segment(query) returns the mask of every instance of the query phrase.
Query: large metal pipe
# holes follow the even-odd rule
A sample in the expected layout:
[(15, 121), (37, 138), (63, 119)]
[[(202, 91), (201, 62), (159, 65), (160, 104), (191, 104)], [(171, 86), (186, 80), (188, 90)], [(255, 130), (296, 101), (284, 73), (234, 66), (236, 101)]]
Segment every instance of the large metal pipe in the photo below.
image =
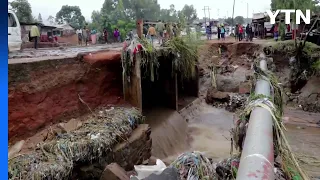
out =
[[(253, 179), (270, 180), (274, 180), (274, 157), (273, 134), (273, 124), (272, 117), (269, 111), (265, 109), (260, 107), (255, 107), (251, 113), (250, 118), (243, 149), (240, 162), (239, 169), (237, 175), (237, 180), (248, 180)], [(259, 79), (256, 84), (255, 93), (270, 96), (270, 86), (269, 82), (261, 79)], [(267, 68), (267, 64), (264, 55), (259, 57), (264, 59), (260, 61), (260, 68), (265, 71)]]

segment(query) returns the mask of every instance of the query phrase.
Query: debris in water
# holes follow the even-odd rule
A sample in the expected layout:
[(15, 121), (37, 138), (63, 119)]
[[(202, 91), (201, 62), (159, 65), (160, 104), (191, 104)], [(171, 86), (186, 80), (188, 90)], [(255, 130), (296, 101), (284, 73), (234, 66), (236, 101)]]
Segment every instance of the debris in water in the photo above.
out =
[(160, 174), (167, 168), (165, 164), (159, 159), (156, 160), (156, 165), (135, 165), (134, 168), (138, 175), (137, 176), (138, 179), (144, 179), (152, 174), (160, 175), (158, 174)]
[(192, 179), (196, 180), (209, 179), (214, 179), (215, 176), (215, 172), (213, 166), (208, 158), (207, 159), (204, 155), (199, 152), (189, 152), (181, 154), (173, 163), (171, 163), (170, 167), (174, 167), (178, 169), (180, 175), (180, 179), (183, 180)]
[(216, 168), (216, 172), (219, 178), (224, 179), (235, 179), (236, 175), (237, 172), (239, 167), (240, 161), (240, 155), (233, 155), (232, 157), (223, 160), (218, 163)]
[[(87, 116), (87, 121), (82, 124), (82, 126), (73, 131), (60, 134), (53, 140), (39, 144), (38, 149), (31, 153), (18, 156), (8, 160), (8, 173), (10, 179), (30, 179), (30, 177), (34, 177), (34, 179), (65, 179), (71, 175), (74, 165), (80, 162), (91, 162), (92, 160), (104, 157), (117, 142), (124, 142), (133, 130), (132, 125), (128, 120), (129, 117), (135, 123), (141, 124), (144, 120), (144, 118), (138, 110), (134, 108), (130, 108), (116, 107), (113, 111), (107, 112), (103, 109), (96, 109), (104, 112), (98, 116), (94, 113)], [(87, 136), (91, 132), (95, 132), (98, 133)]]

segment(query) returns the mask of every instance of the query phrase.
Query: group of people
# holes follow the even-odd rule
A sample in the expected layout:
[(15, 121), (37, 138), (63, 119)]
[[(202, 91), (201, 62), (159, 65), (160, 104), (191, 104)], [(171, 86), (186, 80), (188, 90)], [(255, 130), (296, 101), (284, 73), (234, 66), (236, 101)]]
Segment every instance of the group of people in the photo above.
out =
[[(118, 28), (114, 28), (113, 35), (113, 42), (121, 42), (121, 34)], [(103, 31), (103, 36), (105, 43), (109, 43), (110, 41), (109, 42), (109, 37), (107, 28), (104, 28)]]
[(90, 33), (89, 29), (85, 26), (81, 29), (76, 30), (76, 33), (78, 37), (78, 44), (82, 46), (83, 41), (84, 42), (86, 46), (87, 46), (90, 39), (89, 37)]
[(149, 39), (150, 43), (153, 44), (153, 43), (156, 38), (158, 39), (158, 43), (161, 44), (165, 41), (163, 40), (170, 39), (168, 38), (179, 36), (179, 30), (178, 25), (169, 23), (163, 23), (160, 19), (155, 25), (151, 24), (148, 26), (144, 26), (143, 29), (143, 33), (146, 38)]
[[(220, 40), (224, 41), (225, 39), (226, 30), (223, 24), (220, 25), (219, 24), (217, 28), (218, 40), (222, 39)], [(211, 26), (207, 26), (206, 29), (207, 40), (211, 40), (212, 38), (212, 30)]]
[(235, 30), (235, 37), (236, 41), (242, 41), (245, 37), (246, 39), (246, 41), (252, 41), (253, 39), (254, 32), (253, 27), (251, 24), (246, 24), (248, 25), (244, 28), (245, 27), (241, 25), (241, 24), (237, 24), (239, 25), (236, 25)]

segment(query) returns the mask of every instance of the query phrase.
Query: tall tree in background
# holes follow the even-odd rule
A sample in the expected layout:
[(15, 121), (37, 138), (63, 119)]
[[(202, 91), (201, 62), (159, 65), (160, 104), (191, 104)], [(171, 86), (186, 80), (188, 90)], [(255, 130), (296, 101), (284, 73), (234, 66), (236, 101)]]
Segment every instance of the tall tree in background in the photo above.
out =
[(16, 14), (20, 22), (30, 23), (34, 22), (34, 19), (32, 15), (32, 12), (30, 3), (26, 0), (15, 0), (9, 4), (11, 5), (11, 6), (13, 10)]
[(231, 22), (233, 22), (231, 17), (229, 17), (227, 18), (223, 21), (230, 25), (233, 23)]
[(196, 12), (193, 6), (185, 6), (184, 11), (177, 11), (172, 3), (169, 9), (161, 9), (159, 4), (158, 4), (157, 0), (105, 0), (100, 11), (93, 11), (91, 16), (92, 20), (88, 27), (101, 31), (105, 28), (110, 32), (112, 32), (114, 28), (118, 28), (120, 31), (123, 39), (125, 35), (129, 30), (135, 29), (136, 20), (141, 18), (144, 20), (153, 21), (162, 20), (166, 22), (180, 22), (191, 21), (197, 17)]
[(41, 14), (39, 12), (38, 16), (37, 21), (41, 23), (43, 22)]
[(304, 11), (307, 9), (311, 9), (311, 11), (315, 12), (319, 10), (319, 6), (318, 5), (319, 1), (317, 0), (271, 0), (271, 8), (272, 10), (283, 9), (299, 9), (303, 11)]
[(184, 16), (185, 16), (186, 20), (188, 23), (192, 23), (193, 21), (197, 19), (197, 14), (196, 9), (192, 6), (194, 5), (185, 5), (181, 11)]
[(56, 22), (60, 23), (58, 24), (63, 24), (64, 22), (68, 23), (72, 26), (76, 28), (81, 28), (85, 23), (85, 19), (80, 10), (79, 6), (73, 6), (64, 5), (61, 9), (56, 15)]
[(50, 15), (47, 20), (52, 26), (55, 22), (55, 18), (54, 17)]
[(234, 22), (237, 24), (244, 24), (245, 23), (244, 18), (243, 16), (237, 16), (234, 18)]

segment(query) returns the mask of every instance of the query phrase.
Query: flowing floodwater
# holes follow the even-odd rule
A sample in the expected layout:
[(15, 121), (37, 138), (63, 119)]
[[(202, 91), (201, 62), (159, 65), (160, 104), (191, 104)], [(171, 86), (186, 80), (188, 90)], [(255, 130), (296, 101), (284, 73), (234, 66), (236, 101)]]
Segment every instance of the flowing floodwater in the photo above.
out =
[(181, 153), (188, 149), (187, 136), (187, 132), (188, 124), (177, 111), (166, 108), (153, 108), (153, 109), (144, 113), (147, 118), (146, 123), (151, 126), (152, 150), (152, 155), (160, 159), (164, 159), (170, 156), (176, 155)]
[(320, 130), (319, 126), (320, 118), (320, 114), (314, 113), (310, 113), (299, 110), (291, 109), (286, 109), (284, 116), (284, 120), (286, 124), (286, 130), (287, 128), (286, 134), (288, 141), (300, 162), (301, 166), (305, 169), (307, 173), (315, 179), (320, 179)]
[(180, 154), (187, 151), (198, 151), (202, 152), (209, 157), (218, 161), (229, 156), (230, 152), (230, 135), (229, 131), (233, 123), (233, 114), (222, 109), (218, 109), (204, 103), (205, 102), (201, 102), (196, 105), (196, 109), (192, 108), (187, 110), (187, 117), (183, 118), (178, 112), (170, 109), (162, 108), (155, 108), (150, 111), (145, 112), (147, 119), (147, 123), (150, 124), (152, 132), (151, 134), (153, 147), (152, 152), (152, 156), (159, 158), (168, 163), (172, 161)]
[[(150, 125), (152, 130), (151, 136), (153, 141), (153, 145), (152, 156), (162, 159), (167, 165), (174, 160), (180, 154), (187, 151), (198, 151), (203, 152), (206, 156), (211, 158), (216, 162), (230, 156), (230, 150), (231, 144), (229, 131), (233, 125), (233, 118), (234, 114), (223, 109), (219, 109), (200, 101), (200, 102), (186, 109), (183, 116), (176, 111), (164, 108), (154, 108), (152, 111), (146, 112), (147, 121)], [(286, 110), (284, 117), (287, 130), (286, 135), (290, 145), (298, 158), (301, 165), (313, 179), (320, 179), (320, 130), (317, 124), (320, 120), (320, 114), (310, 113), (297, 110)]]

